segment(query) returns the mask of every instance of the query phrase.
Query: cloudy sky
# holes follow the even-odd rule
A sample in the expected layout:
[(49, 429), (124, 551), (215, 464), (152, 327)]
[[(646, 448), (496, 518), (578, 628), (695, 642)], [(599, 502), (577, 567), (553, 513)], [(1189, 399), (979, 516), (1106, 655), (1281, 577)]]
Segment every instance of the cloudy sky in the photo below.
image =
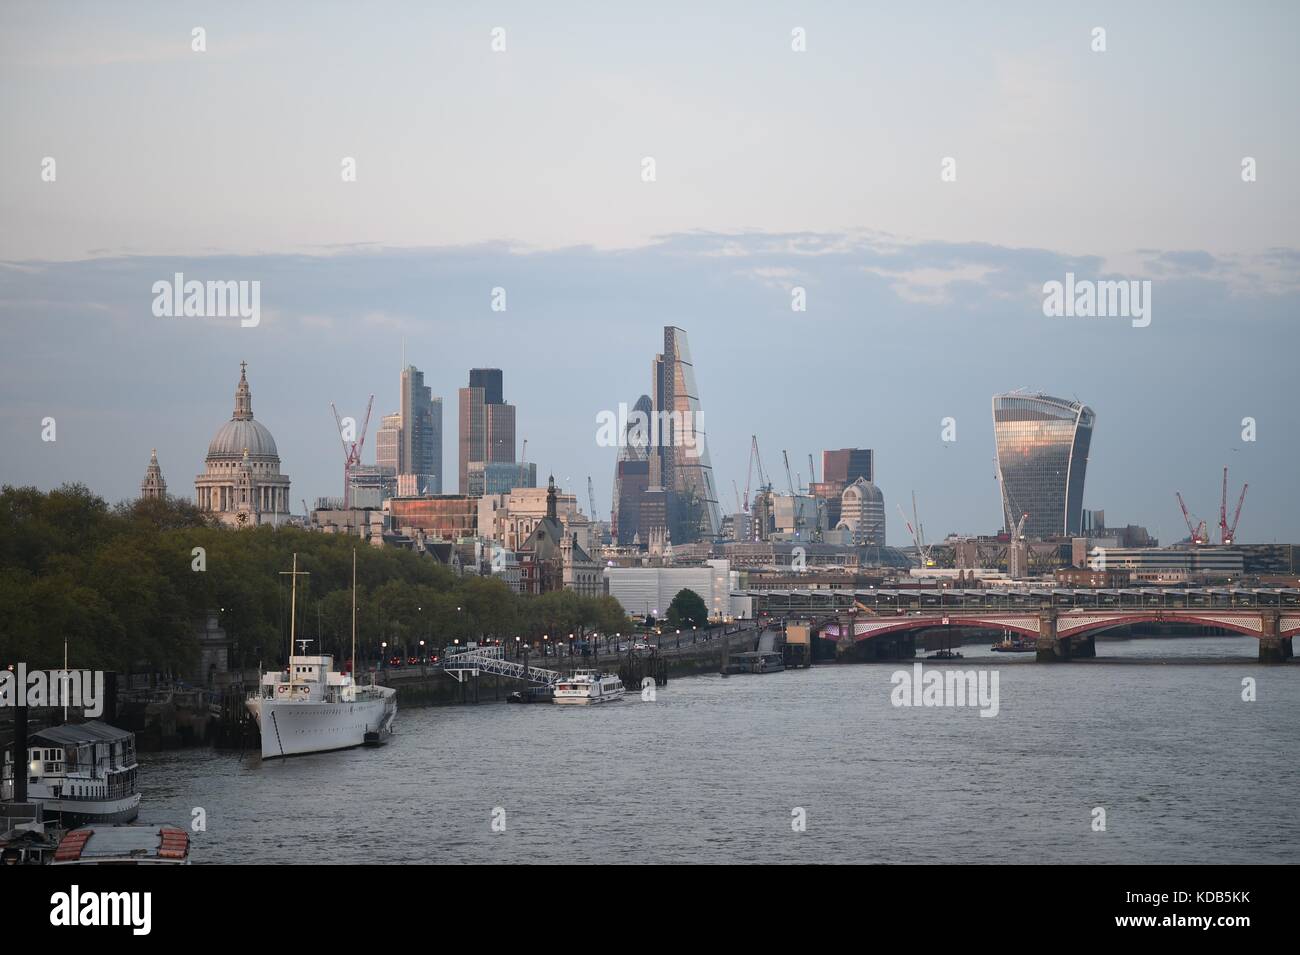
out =
[[(396, 409), (401, 347), (446, 401), (444, 468), (455, 468), (455, 394), (472, 366), (500, 366), (532, 459), (580, 493), (590, 473), (608, 511), (614, 455), (595, 444), (596, 414), (644, 393), (665, 323), (689, 330), (723, 508), (733, 510), (732, 480), (744, 487), (750, 435), (757, 432), (768, 472), (779, 473), (782, 448), (806, 481), (807, 453), (842, 445), (875, 447), (894, 543), (905, 533), (892, 506), (917, 492), (928, 534), (994, 531), (1000, 522), (988, 397), (1021, 386), (1085, 400), (1099, 415), (1085, 498), (1113, 523), (1143, 523), (1168, 541), (1184, 534), (1174, 489), (1213, 525), (1222, 465), (1251, 486), (1239, 538), (1297, 542), (1295, 368), (1300, 281), (1297, 9), (1292, 3), (1006, 5), (920, 4), (898, 11), (828, 3), (490, 4), (471, 11), (425, 4), (7, 4), (0, 12), (0, 482), (51, 485), (81, 479), (112, 500), (133, 495), (154, 446), (174, 492), (189, 493), (212, 433), (229, 416), (240, 359), (248, 360), (256, 414), (275, 434), (296, 501), (339, 492), (341, 457), (328, 402), (358, 416), (373, 391), (379, 413)], [(180, 270), (188, 279), (261, 281), (262, 322), (154, 317), (152, 285)], [(1151, 281), (1153, 319), (1044, 317), (1042, 285), (1066, 276)], [(40, 441), (44, 416), (57, 419), (57, 441)], [(807, 289), (807, 311), (791, 311), (793, 287)], [(956, 418), (957, 441), (941, 441), (942, 418)], [(1258, 441), (1242, 441), (1242, 418), (1256, 418)], [(507, 311), (490, 309), (494, 287), (507, 290)], [(355, 159), (356, 181), (342, 181), (343, 159)], [(955, 160), (956, 181), (941, 178), (945, 157)]]

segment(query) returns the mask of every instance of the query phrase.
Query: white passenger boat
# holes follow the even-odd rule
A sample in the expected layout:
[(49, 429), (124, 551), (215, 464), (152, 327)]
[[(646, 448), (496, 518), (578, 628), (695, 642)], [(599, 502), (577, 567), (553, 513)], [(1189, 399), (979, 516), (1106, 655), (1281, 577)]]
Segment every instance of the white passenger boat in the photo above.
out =
[(26, 766), (15, 767), (6, 752), (0, 788), (0, 799), (14, 799), (14, 770), (25, 772), (27, 776), (27, 800), (40, 804), (46, 821), (69, 827), (90, 823), (112, 823), (129, 822), (137, 817), (140, 804), (134, 734), (98, 721), (76, 724), (66, 724), (38, 731), (29, 738)]
[[(261, 679), (258, 693), (248, 698), (245, 705), (259, 725), (262, 757), (267, 759), (349, 748), (384, 739), (391, 733), (397, 707), (395, 689), (376, 685), (357, 686), (352, 673), (334, 671), (332, 655), (303, 655), (291, 655), (287, 670), (265, 672)], [(353, 656), (355, 660), (355, 554), (354, 550), (354, 610)], [(296, 555), (294, 556), (294, 604), (296, 608)], [(308, 640), (297, 641), (305, 652)]]
[(618, 700), (624, 696), (625, 689), (618, 675), (602, 673), (594, 670), (579, 670), (571, 675), (561, 678), (555, 685), (553, 700), (555, 704), (580, 705), (590, 705)]

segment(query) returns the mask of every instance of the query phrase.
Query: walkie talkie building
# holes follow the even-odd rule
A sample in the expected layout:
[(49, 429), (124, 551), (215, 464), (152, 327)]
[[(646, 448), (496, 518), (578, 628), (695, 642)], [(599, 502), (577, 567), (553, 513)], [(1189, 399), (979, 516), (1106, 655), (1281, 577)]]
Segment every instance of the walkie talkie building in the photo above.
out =
[(1024, 533), (1027, 537), (1042, 538), (1076, 535), (1080, 532), (1085, 475), (1095, 413), (1083, 403), (1044, 395), (1015, 392), (993, 396), (992, 403), (999, 480), (1006, 528), (1012, 532), (1026, 513)]

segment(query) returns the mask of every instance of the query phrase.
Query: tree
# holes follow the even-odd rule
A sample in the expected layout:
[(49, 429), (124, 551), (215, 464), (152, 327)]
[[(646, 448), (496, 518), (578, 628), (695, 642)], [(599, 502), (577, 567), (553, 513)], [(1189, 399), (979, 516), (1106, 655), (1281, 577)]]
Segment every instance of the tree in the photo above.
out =
[(674, 597), (667, 611), (667, 618), (669, 626), (675, 628), (706, 626), (708, 621), (708, 611), (704, 600), (695, 592), (689, 589), (682, 589)]

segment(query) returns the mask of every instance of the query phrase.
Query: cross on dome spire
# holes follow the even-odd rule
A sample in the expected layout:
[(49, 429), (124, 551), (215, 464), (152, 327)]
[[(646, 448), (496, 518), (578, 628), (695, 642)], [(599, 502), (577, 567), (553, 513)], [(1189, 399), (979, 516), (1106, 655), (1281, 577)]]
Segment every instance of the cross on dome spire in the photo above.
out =
[(251, 406), (251, 391), (246, 378), (247, 361), (241, 361), (241, 377), (236, 390), (234, 415), (233, 413), (232, 420), (249, 420), (253, 418)]

